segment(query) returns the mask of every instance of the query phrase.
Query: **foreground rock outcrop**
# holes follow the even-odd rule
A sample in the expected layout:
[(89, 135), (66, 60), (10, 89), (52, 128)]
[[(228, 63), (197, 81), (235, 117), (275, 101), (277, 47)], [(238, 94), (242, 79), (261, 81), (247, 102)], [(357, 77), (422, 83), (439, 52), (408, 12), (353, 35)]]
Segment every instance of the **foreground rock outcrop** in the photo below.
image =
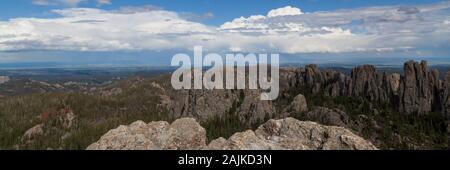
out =
[(121, 126), (108, 132), (97, 141), (87, 148), (89, 150), (160, 150), (168, 149), (181, 150), (196, 150), (200, 149), (215, 150), (376, 150), (377, 148), (372, 144), (342, 127), (325, 126), (312, 122), (303, 122), (292, 118), (288, 118), (279, 120), (270, 120), (266, 123), (262, 125), (255, 131), (248, 130), (248, 131), (237, 133), (228, 139), (221, 138), (214, 140), (208, 145), (206, 145), (206, 131), (193, 118), (183, 118), (177, 120), (171, 124), (164, 122), (152, 122), (147, 124), (141, 121), (137, 121), (129, 126)]
[(141, 121), (135, 122), (128, 126), (119, 126), (118, 128), (111, 130), (101, 137), (99, 141), (91, 145), (86, 149), (91, 150), (195, 150), (204, 148), (206, 145), (206, 130), (198, 124), (195, 119), (189, 118), (185, 118), (183, 119), (179, 119), (170, 124), (164, 121), (156, 122), (152, 122), (147, 124)]

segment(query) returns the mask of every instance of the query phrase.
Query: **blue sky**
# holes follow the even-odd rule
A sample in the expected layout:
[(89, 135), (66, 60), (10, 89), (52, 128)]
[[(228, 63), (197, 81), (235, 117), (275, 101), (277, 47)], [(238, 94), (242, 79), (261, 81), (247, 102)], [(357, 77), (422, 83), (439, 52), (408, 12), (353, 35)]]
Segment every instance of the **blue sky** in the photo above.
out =
[(169, 64), (170, 58), (174, 53), (188, 51), (196, 45), (203, 45), (206, 51), (222, 53), (231, 52), (280, 53), (286, 62), (331, 62), (398, 61), (410, 59), (425, 59), (440, 58), (436, 64), (450, 62), (450, 1), (446, 0), (188, 0), (17, 0), (0, 2), (0, 63), (29, 62), (53, 62), (91, 64), (128, 63), (162, 65)]
[[(444, 1), (442, 0), (114, 0), (110, 4), (100, 5), (94, 1), (80, 2), (76, 7), (83, 7), (109, 9), (117, 9), (124, 6), (134, 6), (153, 5), (168, 10), (182, 12), (189, 12), (201, 15), (210, 12), (214, 14), (214, 17), (202, 21), (209, 24), (219, 25), (226, 21), (242, 16), (248, 16), (256, 14), (264, 14), (273, 9), (290, 5), (300, 7), (304, 12), (324, 11), (363, 7), (390, 5), (408, 5), (434, 3)], [(0, 8), (0, 19), (7, 19), (21, 17), (50, 17), (54, 16), (48, 12), (49, 10), (71, 7), (66, 5), (39, 5), (33, 4), (32, 0), (15, 0), (13, 1), (2, 1)]]

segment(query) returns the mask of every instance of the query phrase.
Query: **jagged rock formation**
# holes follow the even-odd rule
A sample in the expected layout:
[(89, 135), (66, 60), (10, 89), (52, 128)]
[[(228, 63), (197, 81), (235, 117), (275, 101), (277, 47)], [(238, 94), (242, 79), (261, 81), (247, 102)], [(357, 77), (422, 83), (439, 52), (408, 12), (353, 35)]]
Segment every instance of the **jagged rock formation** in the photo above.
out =
[(405, 75), (402, 83), (400, 97), (400, 110), (404, 111), (408, 113), (417, 112), (422, 113), (440, 109), (432, 106), (434, 105), (436, 106), (440, 105), (437, 102), (439, 101), (438, 96), (440, 88), (439, 81), (439, 72), (435, 70), (436, 71), (429, 72), (427, 67), (427, 63), (423, 60), (420, 64), (415, 62), (410, 61), (405, 64), (404, 72)]
[(216, 139), (206, 146), (206, 139), (205, 130), (193, 119), (187, 118), (177, 120), (170, 125), (166, 122), (152, 122), (146, 125), (143, 121), (138, 121), (128, 126), (122, 126), (107, 133), (97, 142), (89, 146), (87, 149), (92, 150), (103, 150), (108, 149), (115, 150), (122, 149), (126, 150), (131, 149), (154, 149), (158, 150), (163, 149), (169, 149), (194, 150), (198, 149), (219, 150), (234, 149), (239, 150), (266, 149), (315, 150), (319, 149), (330, 150), (373, 150), (377, 148), (369, 142), (357, 136), (345, 128), (319, 125), (313, 122), (302, 122), (292, 118), (288, 118), (280, 120), (271, 120), (261, 126), (254, 132), (249, 130), (241, 133), (237, 133), (227, 140), (223, 138)]
[[(194, 117), (201, 122), (226, 115), (237, 115), (244, 123), (253, 124), (265, 119), (274, 117), (283, 118), (293, 112), (300, 113), (307, 113), (309, 109), (301, 96), (296, 96), (300, 90), (313, 94), (321, 94), (332, 97), (342, 96), (364, 98), (372, 104), (387, 104), (398, 111), (406, 114), (417, 113), (425, 114), (431, 112), (440, 112), (448, 116), (450, 112), (450, 75), (444, 80), (439, 80), (439, 73), (435, 71), (429, 71), (426, 61), (418, 62), (410, 61), (404, 64), (404, 74), (380, 72), (373, 65), (363, 65), (352, 69), (349, 75), (335, 70), (327, 69), (321, 70), (315, 65), (308, 65), (304, 68), (283, 68), (280, 72), (280, 99), (290, 99), (280, 105), (277, 101), (260, 101), (260, 90), (173, 90), (168, 83), (152, 83), (151, 86), (160, 90), (160, 102), (158, 107), (168, 111), (170, 117), (174, 119), (185, 117)], [(340, 126), (344, 124), (334, 121), (336, 116), (326, 118)], [(329, 116), (334, 114), (325, 114)]]
[(175, 118), (184, 117), (194, 117), (202, 121), (208, 120), (209, 118), (222, 116), (228, 114), (232, 114), (239, 113), (241, 120), (251, 123), (255, 122), (258, 120), (262, 120), (267, 116), (271, 116), (277, 112), (271, 101), (264, 101), (260, 100), (260, 91), (256, 90), (181, 90), (175, 92), (174, 97), (172, 98), (168, 107), (170, 112)]
[(302, 103), (302, 96), (296, 96), (299, 89), (304, 90), (309, 90), (308, 93), (315, 94), (322, 94), (332, 97), (342, 96), (353, 97), (360, 97), (367, 100), (371, 103), (386, 104), (391, 106), (399, 112), (408, 114), (417, 113), (440, 112), (447, 115), (450, 113), (450, 76), (445, 80), (439, 80), (439, 75), (438, 71), (430, 71), (425, 61), (419, 62), (410, 61), (404, 64), (404, 74), (380, 72), (372, 65), (363, 65), (352, 69), (349, 76), (341, 72), (329, 69), (321, 70), (315, 65), (308, 65), (304, 68), (283, 68), (280, 72), (280, 99), (295, 99), (290, 101), (285, 105), (279, 107), (277, 101), (263, 101), (259, 100), (260, 94), (260, 90), (181, 90), (173, 91), (169, 84), (151, 84), (161, 90), (161, 101), (160, 106), (170, 113), (171, 118), (190, 117), (194, 117), (201, 122), (206, 121), (212, 118), (233, 114), (238, 115), (243, 122), (250, 123), (256, 123), (267, 118), (289, 116), (284, 113), (292, 112), (292, 108), (297, 112), (308, 112), (307, 106), (301, 106), (298, 102)]
[(298, 94), (293, 100), (289, 106), (288, 105), (287, 110), (298, 113), (302, 113), (307, 112), (309, 111), (306, 99), (304, 95), (300, 94)]
[(390, 104), (400, 112), (409, 113), (441, 112), (448, 115), (450, 110), (450, 105), (448, 101), (450, 88), (450, 77), (448, 72), (445, 81), (439, 80), (439, 73), (437, 70), (429, 71), (426, 60), (419, 63), (414, 61), (410, 61), (404, 64), (404, 75), (396, 73), (390, 74), (383, 72), (378, 72), (373, 65), (365, 65), (354, 68), (349, 76), (339, 72), (331, 70), (319, 70), (316, 65), (308, 65), (304, 68), (292, 69), (281, 72), (280, 79), (282, 90), (287, 91), (293, 88), (309, 88), (313, 94), (323, 93), (326, 95), (334, 97), (339, 96), (362, 97), (370, 101), (385, 104)]
[(442, 88), (444, 89), (444, 92), (442, 93), (441, 100), (443, 106), (441, 106), (447, 114), (448, 117), (450, 113), (450, 72), (447, 72), (446, 76), (445, 77), (444, 84)]

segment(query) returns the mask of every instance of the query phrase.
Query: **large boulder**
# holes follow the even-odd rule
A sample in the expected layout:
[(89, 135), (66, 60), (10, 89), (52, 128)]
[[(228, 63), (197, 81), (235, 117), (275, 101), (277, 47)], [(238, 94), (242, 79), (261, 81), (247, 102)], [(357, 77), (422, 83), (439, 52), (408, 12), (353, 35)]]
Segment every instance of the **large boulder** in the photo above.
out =
[(274, 149), (279, 150), (374, 150), (378, 149), (374, 145), (358, 136), (346, 129), (341, 127), (325, 126), (312, 122), (304, 122), (291, 118), (288, 118), (280, 120), (270, 120), (266, 123), (260, 126), (255, 132), (249, 131), (235, 134), (227, 140), (220, 138), (211, 142), (206, 149), (219, 150), (223, 149), (228, 150), (270, 150)]
[(175, 120), (172, 124), (163, 121), (157, 122), (152, 122), (147, 124), (141, 121), (137, 121), (128, 126), (121, 125), (116, 129), (111, 130), (100, 138), (100, 140), (90, 145), (87, 149), (90, 150), (183, 150), (200, 149), (206, 146), (206, 130), (198, 124), (195, 119), (189, 118)]

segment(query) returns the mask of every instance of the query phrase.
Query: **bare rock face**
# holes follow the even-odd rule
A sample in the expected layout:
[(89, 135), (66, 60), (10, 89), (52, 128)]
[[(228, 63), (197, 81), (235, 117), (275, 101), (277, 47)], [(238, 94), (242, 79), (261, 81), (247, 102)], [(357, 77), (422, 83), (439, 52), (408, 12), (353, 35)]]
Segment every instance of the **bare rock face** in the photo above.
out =
[(312, 122), (304, 122), (291, 118), (288, 118), (280, 120), (270, 120), (266, 123), (260, 126), (255, 132), (249, 131), (235, 134), (227, 140), (220, 138), (211, 142), (208, 146), (207, 149), (243, 150), (294, 150), (376, 150), (377, 148), (369, 142), (357, 136), (345, 128), (319, 125), (319, 124)]
[(298, 94), (293, 100), (288, 108), (291, 110), (289, 111), (293, 111), (297, 113), (303, 113), (309, 111), (306, 99), (304, 95), (300, 94)]
[(261, 92), (257, 90), (181, 90), (176, 92), (177, 97), (170, 102), (169, 110), (175, 118), (184, 117), (195, 117), (201, 122), (213, 117), (219, 117), (228, 114), (238, 114), (243, 121), (253, 123), (259, 120), (264, 119), (266, 115), (273, 115), (276, 111), (271, 101), (264, 101), (260, 100), (260, 96)]
[(442, 98), (443, 108), (444, 111), (447, 117), (450, 118), (450, 72), (447, 72), (445, 77), (444, 84), (444, 91), (441, 98)]
[(384, 79), (385, 75), (380, 73), (376, 71), (375, 67), (372, 65), (365, 65), (354, 68), (352, 71), (352, 85), (351, 83), (352, 91), (351, 96), (361, 96), (366, 98), (370, 101), (381, 102), (388, 101), (386, 91), (384, 87), (386, 86)]
[(450, 79), (443, 81), (439, 80), (439, 72), (436, 70), (430, 70), (426, 61), (419, 62), (409, 61), (404, 64), (404, 74), (402, 75), (395, 73), (391, 74), (377, 71), (373, 65), (364, 65), (352, 69), (350, 76), (331, 70), (320, 70), (314, 65), (309, 65), (304, 68), (291, 69), (281, 72), (280, 79), (281, 94), (286, 96), (291, 89), (308, 89), (313, 94), (322, 93), (327, 96), (332, 96), (361, 97), (371, 102), (391, 105), (399, 111), (407, 114), (412, 113), (420, 113), (425, 114), (431, 112), (435, 112), (448, 113), (447, 106), (449, 86)]
[(270, 120), (266, 123), (260, 126), (255, 132), (249, 131), (235, 134), (227, 140), (221, 138), (211, 142), (206, 149), (219, 149), (242, 150), (270, 150), (274, 149), (301, 150), (372, 150), (377, 149), (374, 145), (357, 136), (345, 128), (319, 125), (319, 124), (312, 122), (304, 122), (291, 118), (288, 118), (280, 120)]
[(414, 61), (410, 61), (405, 63), (404, 72), (404, 77), (402, 94), (400, 110), (409, 113), (417, 112), (420, 113), (428, 112), (432, 111), (433, 104), (435, 91), (438, 87), (437, 87), (439, 79), (437, 73), (428, 71), (427, 63), (423, 60), (420, 64)]
[(194, 150), (204, 149), (209, 150), (267, 150), (271, 149), (284, 150), (309, 150), (313, 149), (348, 150), (360, 149), (363, 150), (373, 150), (377, 148), (369, 142), (357, 136), (345, 128), (319, 125), (313, 122), (302, 122), (292, 118), (288, 118), (280, 120), (271, 120), (261, 126), (255, 131), (248, 130), (248, 131), (237, 133), (228, 139), (221, 138), (214, 140), (208, 145), (205, 144), (206, 138), (205, 130), (193, 119), (189, 118), (183, 118), (177, 120), (170, 125), (166, 122), (152, 122), (148, 124), (141, 121), (137, 121), (129, 126), (121, 126), (108, 132), (98, 141), (87, 148), (89, 150), (163, 150), (167, 149)]
[(399, 90), (400, 86), (401, 75), (397, 73), (396, 73), (389, 75), (387, 78), (389, 85), (389, 87), (394, 95), (398, 95)]
[(180, 90), (175, 93), (176, 97), (172, 98), (173, 100), (169, 106), (169, 110), (171, 111), (175, 118), (184, 117), (196, 117), (199, 121), (206, 120), (211, 117), (222, 115), (224, 114), (233, 107), (235, 101), (237, 101), (239, 97), (238, 94), (231, 91), (225, 90)]
[(343, 127), (349, 127), (350, 121), (350, 119), (346, 112), (336, 109), (331, 109), (323, 107), (318, 107), (313, 110), (309, 112), (303, 114), (303, 117), (305, 117), (305, 119), (314, 121), (322, 123), (326, 125), (329, 125)]
[(391, 106), (399, 112), (407, 114), (416, 113), (425, 114), (431, 112), (440, 112), (447, 115), (450, 111), (449, 93), (450, 85), (447, 85), (450, 80), (439, 80), (439, 72), (429, 70), (426, 61), (419, 62), (411, 61), (404, 64), (404, 74), (380, 72), (372, 65), (365, 65), (357, 67), (351, 70), (350, 74), (345, 74), (338, 71), (327, 69), (321, 70), (315, 65), (308, 65), (303, 68), (288, 68), (280, 70), (280, 99), (295, 98), (290, 104), (283, 106), (281, 110), (271, 101), (261, 101), (260, 98), (261, 91), (255, 90), (182, 90), (173, 92), (168, 88), (163, 85), (151, 85), (163, 91), (167, 90), (164, 95), (161, 95), (161, 105), (169, 111), (170, 115), (173, 119), (184, 117), (194, 117), (201, 122), (206, 121), (214, 117), (219, 117), (229, 114), (237, 114), (242, 121), (251, 124), (268, 117), (284, 117), (284, 113), (293, 112), (301, 113), (309, 111), (305, 105), (301, 96), (296, 96), (301, 89), (303, 93), (317, 94), (332, 97), (344, 96), (345, 97), (354, 97), (367, 100), (374, 104), (379, 104)]
[[(248, 131), (236, 133), (227, 140), (223, 138), (220, 138), (212, 141), (205, 149), (208, 150), (280, 150), (284, 149), (283, 147), (269, 142), (264, 139), (263, 139), (256, 135), (254, 131), (248, 130)], [(296, 147), (292, 146), (292, 149), (301, 150), (305, 150), (304, 146), (300, 146)]]
[[(370, 65), (362, 65), (364, 66), (359, 66), (353, 69), (352, 71), (352, 75), (351, 75), (353, 82), (353, 94), (358, 95), (364, 95), (368, 94), (368, 97), (373, 98), (377, 98), (376, 93), (373, 92), (377, 89), (377, 86), (375, 82), (376, 76), (376, 70), (374, 66)], [(373, 93), (374, 94), (369, 94), (369, 93)]]
[(91, 150), (183, 150), (200, 149), (206, 146), (206, 133), (203, 127), (201, 127), (193, 118), (182, 118), (184, 119), (179, 119), (170, 124), (166, 122), (152, 122), (147, 124), (141, 121), (135, 122), (128, 126), (120, 126), (116, 129), (114, 129), (103, 135), (99, 141), (91, 145), (86, 149)]
[(306, 76), (305, 77), (305, 81), (308, 86), (311, 87), (312, 91), (312, 93), (316, 94), (319, 93), (322, 83), (324, 80), (323, 76), (320, 71), (317, 67), (317, 65), (311, 64), (312, 65), (307, 65), (305, 71)]

